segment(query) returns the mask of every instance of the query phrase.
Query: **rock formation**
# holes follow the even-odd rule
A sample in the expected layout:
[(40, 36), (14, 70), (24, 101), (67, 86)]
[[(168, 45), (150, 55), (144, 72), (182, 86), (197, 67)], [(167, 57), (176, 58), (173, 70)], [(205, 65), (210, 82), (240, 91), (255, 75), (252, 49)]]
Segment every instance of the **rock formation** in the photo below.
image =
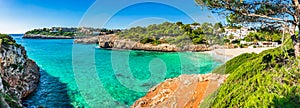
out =
[(99, 36), (98, 40), (100, 48), (104, 48), (121, 49), (138, 50), (154, 51), (169, 52), (189, 51), (199, 52), (200, 51), (208, 51), (212, 49), (206, 45), (188, 45), (181, 47), (177, 47), (176, 45), (164, 44), (155, 45), (151, 44), (143, 44), (138, 42), (127, 40), (118, 39), (116, 35), (106, 35), (102, 36)]
[(198, 108), (201, 103), (205, 97), (217, 90), (218, 87), (224, 82), (228, 75), (210, 74), (205, 74), (203, 75), (182, 75), (176, 78), (170, 79), (169, 79), (154, 87), (143, 97), (135, 102), (131, 107), (134, 108), (146, 108), (153, 107), (164, 108), (162, 107), (171, 108)]
[(39, 68), (34, 61), (31, 60), (27, 57), (25, 49), (21, 46), (17, 44), (9, 44), (1, 43), (3, 39), (0, 39), (0, 64), (0, 107), (2, 108), (6, 108), (13, 107), (13, 108), (22, 106), (21, 101), (21, 99), (27, 96), (34, 91), (37, 87), (39, 80), (40, 77)]
[(74, 43), (78, 43), (87, 44), (94, 44), (98, 43), (98, 37), (96, 36), (92, 36), (94, 37), (88, 37), (76, 38), (74, 41)]

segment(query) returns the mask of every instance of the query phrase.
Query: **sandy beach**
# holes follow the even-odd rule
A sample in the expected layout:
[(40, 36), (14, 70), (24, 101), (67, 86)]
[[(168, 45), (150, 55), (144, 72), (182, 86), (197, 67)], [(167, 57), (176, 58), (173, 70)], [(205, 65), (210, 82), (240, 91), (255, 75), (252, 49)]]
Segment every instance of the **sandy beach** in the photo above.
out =
[(275, 47), (268, 47), (264, 48), (243, 48), (227, 49), (217, 49), (210, 51), (206, 51), (202, 53), (204, 53), (212, 55), (216, 60), (226, 61), (231, 59), (244, 53), (261, 53), (263, 51), (270, 49), (277, 48)]

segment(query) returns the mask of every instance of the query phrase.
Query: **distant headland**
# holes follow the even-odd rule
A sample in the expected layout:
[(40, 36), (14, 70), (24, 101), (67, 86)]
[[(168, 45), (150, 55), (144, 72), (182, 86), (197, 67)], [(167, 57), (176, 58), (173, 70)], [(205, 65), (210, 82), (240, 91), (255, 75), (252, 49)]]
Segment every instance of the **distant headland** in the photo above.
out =
[(65, 27), (54, 27), (50, 28), (34, 29), (33, 30), (27, 31), (23, 37), (23, 38), (34, 39), (71, 39), (85, 37), (91, 37), (96, 36), (109, 34), (113, 34), (118, 32), (121, 30), (111, 30), (103, 28), (82, 27), (77, 28), (73, 27), (69, 28)]

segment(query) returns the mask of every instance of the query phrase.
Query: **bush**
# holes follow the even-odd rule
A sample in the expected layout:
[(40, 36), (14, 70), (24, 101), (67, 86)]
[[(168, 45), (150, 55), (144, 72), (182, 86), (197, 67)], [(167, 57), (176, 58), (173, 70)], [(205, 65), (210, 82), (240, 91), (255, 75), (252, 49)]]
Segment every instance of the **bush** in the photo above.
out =
[(239, 48), (239, 46), (238, 45), (234, 45), (234, 48)]
[(157, 40), (155, 40), (151, 42), (151, 44), (156, 45), (162, 44), (161, 43), (161, 41)]
[(231, 41), (228, 39), (224, 39), (225, 44), (226, 43), (229, 43)]
[(155, 40), (151, 38), (145, 38), (141, 40), (140, 43), (146, 44), (147, 43), (151, 43)]
[(5, 45), (17, 45), (15, 40), (10, 36), (5, 34), (0, 34), (1, 43)]
[(214, 93), (213, 97), (210, 96), (209, 99), (205, 99), (204, 103), (210, 107), (224, 108), (222, 107), (300, 107), (300, 72), (298, 60), (297, 60), (292, 56), (293, 48), (291, 44), (291, 40), (287, 41), (284, 46), (278, 48), (267, 50), (259, 54), (243, 54), (230, 60), (220, 67), (213, 71), (215, 73), (221, 73), (230, 74), (225, 83), (221, 85), (218, 91)]
[[(145, 38), (152, 37), (158, 38), (156, 40), (160, 39), (161, 38), (165, 38), (169, 44), (174, 44), (178, 46), (181, 46), (185, 44), (191, 44), (189, 43), (198, 44), (205, 44), (208, 39), (208, 38), (217, 42), (216, 40), (221, 40), (218, 34), (220, 34), (219, 28), (223, 29), (221, 25), (215, 28), (209, 23), (203, 23), (200, 28), (200, 26), (197, 26), (197, 28), (191, 28), (191, 24), (182, 24), (182, 22), (173, 23), (167, 22), (165, 22), (161, 24), (153, 24), (146, 27), (140, 27), (140, 26), (127, 29), (122, 32), (119, 32), (117, 35), (122, 39), (129, 39), (134, 41), (138, 40), (142, 40), (139, 42), (146, 43), (151, 43)], [(161, 42), (155, 41), (155, 38), (152, 42), (153, 42), (157, 44), (163, 43)], [(213, 31), (217, 31), (218, 32), (213, 32)], [(170, 38), (172, 39), (167, 39)]]
[(240, 40), (234, 40), (230, 43), (235, 44), (240, 44)]

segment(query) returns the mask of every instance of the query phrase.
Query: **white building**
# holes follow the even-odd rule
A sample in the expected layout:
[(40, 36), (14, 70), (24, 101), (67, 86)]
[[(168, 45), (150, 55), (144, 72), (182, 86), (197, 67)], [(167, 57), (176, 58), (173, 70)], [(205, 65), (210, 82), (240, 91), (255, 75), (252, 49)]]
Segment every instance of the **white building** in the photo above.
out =
[(194, 30), (195, 30), (201, 27), (200, 25), (190, 25), (191, 29)]
[(263, 41), (261, 42), (251, 42), (241, 41), (240, 44), (244, 44), (251, 45), (259, 47), (278, 47), (279, 46), (278, 42)]
[(237, 28), (231, 29), (225, 28), (225, 33), (223, 33), (223, 36), (228, 36), (233, 35), (234, 37), (234, 39), (243, 39), (251, 32), (256, 32), (252, 30), (247, 29), (249, 28), (243, 27), (239, 29), (235, 29)]

